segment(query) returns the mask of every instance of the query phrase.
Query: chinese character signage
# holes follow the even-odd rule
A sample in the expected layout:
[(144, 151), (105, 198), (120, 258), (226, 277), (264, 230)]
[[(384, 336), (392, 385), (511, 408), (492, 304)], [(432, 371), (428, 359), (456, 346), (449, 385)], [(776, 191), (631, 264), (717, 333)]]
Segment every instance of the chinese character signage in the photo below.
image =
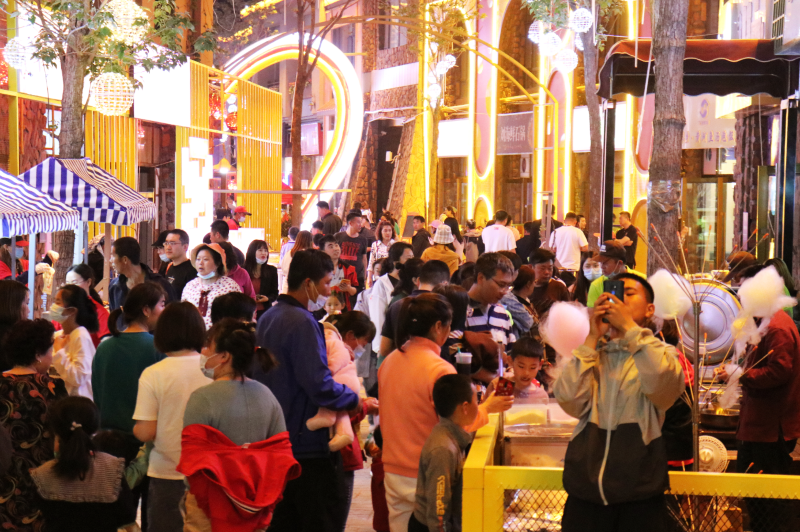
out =
[(533, 112), (527, 112), (523, 113), (501, 114), (498, 117), (497, 134), (497, 155), (511, 155), (532, 153), (534, 144), (534, 127)]
[(727, 148), (735, 146), (735, 119), (716, 118), (716, 96), (710, 95), (703, 95), (694, 97), (684, 96), (684, 105), (686, 120), (686, 125), (684, 129), (682, 148), (687, 149)]

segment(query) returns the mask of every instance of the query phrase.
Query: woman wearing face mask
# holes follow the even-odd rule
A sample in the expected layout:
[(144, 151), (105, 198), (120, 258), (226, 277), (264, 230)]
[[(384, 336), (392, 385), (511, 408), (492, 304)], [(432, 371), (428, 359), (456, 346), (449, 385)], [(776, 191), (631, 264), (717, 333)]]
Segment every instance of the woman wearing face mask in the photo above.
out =
[[(179, 470), (187, 475), (189, 488), (186, 494), (186, 530), (212, 530), (212, 521), (221, 518), (213, 513), (209, 516), (201, 507), (216, 509), (227, 503), (227, 493), (258, 508), (260, 501), (276, 491), (282, 492), (286, 478), (281, 483), (281, 475), (294, 468), (282, 409), (276, 398), (266, 386), (245, 376), (256, 361), (266, 373), (274, 367), (275, 362), (266, 350), (257, 346), (254, 324), (225, 317), (209, 330), (205, 348), (199, 362), (203, 374), (214, 382), (194, 391), (189, 398), (183, 418), (183, 446)], [(247, 460), (253, 457), (248, 450), (241, 447), (246, 444), (253, 449), (262, 448), (258, 443), (269, 439), (289, 453), (282, 458), (291, 458), (291, 466), (287, 469), (274, 461), (267, 462), (265, 468), (247, 469), (248, 479), (245, 483), (235, 475), (243, 469), (230, 466), (251, 463)], [(247, 529), (263, 528), (270, 512), (263, 509), (247, 520), (254, 525)], [(236, 486), (250, 485), (253, 490), (243, 495), (236, 492)], [(206, 480), (205, 473), (210, 473), (218, 480), (211, 487)]]
[(200, 370), (200, 351), (203, 347), (206, 334), (205, 325), (195, 306), (188, 302), (168, 304), (157, 321), (154, 338), (155, 349), (166, 354), (166, 358), (146, 368), (139, 379), (135, 410), (132, 416), (135, 422), (132, 433), (142, 442), (154, 442), (148, 465), (147, 478), (149, 483), (147, 512), (148, 532), (182, 532), (184, 524), (180, 509), (180, 502), (185, 492), (184, 477), (176, 468), (180, 460), (181, 448), (181, 433), (185, 408), (191, 394), (197, 389), (211, 382)]
[(269, 249), (267, 243), (263, 240), (255, 240), (250, 243), (247, 251), (245, 261), (244, 268), (249, 275), (256, 295), (257, 311), (258, 317), (276, 301), (279, 293), (278, 286), (278, 272), (276, 267), (268, 264), (269, 254)]
[(48, 411), (57, 400), (68, 396), (63, 379), (48, 376), (53, 356), (53, 325), (44, 319), (18, 321), (6, 338), (6, 357), (12, 368), (0, 375), (0, 423), (11, 436), (13, 449), (10, 468), (0, 478), (0, 485), (4, 487), (3, 502), (0, 506), (0, 521), (13, 530), (26, 531), (43, 530), (43, 520), (37, 502), (36, 489), (29, 472), (52, 458), (54, 441), (52, 432), (48, 431)]
[[(367, 315), (358, 311), (350, 311), (336, 316), (323, 324), (328, 356), (328, 366), (335, 380), (350, 387), (357, 392), (359, 387), (354, 363), (363, 356), (367, 345), (373, 340), (376, 333), (375, 326)], [(355, 471), (363, 469), (362, 451), (357, 437), (341, 449), (346, 489), (346, 503), (341, 515), (348, 516), (353, 493)], [(336, 428), (336, 434), (328, 445), (333, 450), (340, 446), (343, 440), (339, 432), (339, 423), (346, 423), (350, 428), (350, 432), (355, 433), (365, 416), (378, 414), (378, 400), (371, 397), (364, 399), (361, 411), (350, 417), (346, 412), (332, 412)], [(323, 414), (323, 408), (317, 417)], [(346, 523), (342, 523), (342, 532)], [(347, 419), (340, 419), (343, 415)]]
[(240, 286), (232, 279), (226, 276), (226, 253), (219, 244), (200, 244), (192, 252), (192, 261), (197, 271), (197, 277), (188, 283), (184, 289), (182, 299), (195, 305), (203, 318), (207, 328), (212, 327), (210, 311), (214, 299), (221, 295), (232, 292), (242, 292)]
[(585, 306), (587, 303), (587, 297), (589, 288), (592, 282), (603, 275), (602, 269), (602, 265), (598, 262), (593, 261), (591, 257), (584, 256), (581, 267), (578, 271), (577, 280), (569, 289), (572, 294), (572, 300), (580, 303)]
[(96, 349), (90, 334), (98, 331), (99, 326), (96, 309), (86, 292), (76, 285), (66, 285), (57, 292), (54, 303), (50, 309), (50, 318), (61, 325), (62, 331), (55, 336), (53, 365), (64, 380), (70, 395), (78, 395), (93, 399), (91, 380), (92, 364)]
[(98, 331), (91, 334), (92, 340), (95, 346), (99, 346), (101, 339), (112, 334), (107, 326), (109, 314), (101, 298), (94, 288), (95, 282), (94, 275), (91, 268), (86, 264), (81, 263), (70, 267), (66, 275), (66, 284), (75, 285), (86, 291), (95, 307), (98, 319)]

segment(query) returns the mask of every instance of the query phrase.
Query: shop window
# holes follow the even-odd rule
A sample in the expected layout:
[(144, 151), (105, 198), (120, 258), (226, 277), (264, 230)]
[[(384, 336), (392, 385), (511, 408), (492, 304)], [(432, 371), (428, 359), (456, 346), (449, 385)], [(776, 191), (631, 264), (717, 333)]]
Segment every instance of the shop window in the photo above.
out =
[[(406, 29), (398, 26), (383, 24), (379, 26), (379, 48), (381, 50), (394, 48), (405, 45), (407, 41)], [(382, 5), (381, 10), (381, 15), (392, 16), (397, 16), (401, 8), (405, 8), (406, 4), (400, 0), (386, 0)]]
[[(355, 24), (350, 24), (348, 25), (340, 26), (334, 29), (331, 35), (333, 44), (337, 46), (344, 54), (353, 54), (355, 51)], [(353, 55), (348, 56), (351, 64), (355, 65), (355, 56)]]

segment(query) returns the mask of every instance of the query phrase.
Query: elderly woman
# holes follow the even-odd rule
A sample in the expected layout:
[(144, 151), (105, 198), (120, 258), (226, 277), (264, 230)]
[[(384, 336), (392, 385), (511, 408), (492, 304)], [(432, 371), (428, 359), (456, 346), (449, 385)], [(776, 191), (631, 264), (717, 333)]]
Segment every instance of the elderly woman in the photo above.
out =
[(226, 264), (226, 253), (219, 244), (200, 244), (192, 252), (192, 261), (197, 271), (197, 277), (188, 283), (183, 291), (182, 300), (190, 302), (198, 308), (207, 328), (211, 328), (211, 306), (215, 298), (230, 292), (243, 292), (238, 283), (231, 278), (226, 276), (227, 271)]
[(43, 530), (43, 519), (36, 502), (38, 498), (29, 470), (40, 466), (53, 458), (54, 435), (48, 429), (48, 412), (53, 403), (68, 395), (64, 381), (47, 375), (53, 359), (53, 341), (54, 327), (46, 320), (19, 320), (6, 337), (5, 356), (13, 367), (0, 375), (0, 424), (11, 436), (13, 448), (10, 468), (0, 479), (0, 522), (12, 530), (24, 531)]

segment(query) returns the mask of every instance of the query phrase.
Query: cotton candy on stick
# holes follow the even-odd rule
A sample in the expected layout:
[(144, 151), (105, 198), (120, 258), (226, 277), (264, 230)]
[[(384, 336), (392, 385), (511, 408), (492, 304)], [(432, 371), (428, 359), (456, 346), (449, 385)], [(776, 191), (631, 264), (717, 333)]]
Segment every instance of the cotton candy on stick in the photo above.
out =
[(545, 342), (551, 346), (558, 354), (564, 357), (572, 357), (572, 351), (584, 343), (590, 331), (590, 326), (588, 312), (585, 307), (567, 302), (556, 302), (549, 310), (539, 329)]
[(688, 295), (690, 289), (687, 281), (680, 276), (671, 273), (664, 269), (660, 269), (648, 279), (653, 289), (655, 297), (654, 301), (655, 309), (655, 316), (663, 320), (678, 319), (682, 317), (692, 306), (692, 301)]

